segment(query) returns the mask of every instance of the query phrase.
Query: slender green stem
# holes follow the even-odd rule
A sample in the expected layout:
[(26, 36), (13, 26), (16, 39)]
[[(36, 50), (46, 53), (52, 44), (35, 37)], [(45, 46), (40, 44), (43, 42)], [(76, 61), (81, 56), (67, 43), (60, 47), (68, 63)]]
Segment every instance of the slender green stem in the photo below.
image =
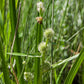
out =
[[(16, 17), (16, 13), (15, 4), (15, 0), (9, 0), (10, 14), (11, 25), (12, 33), (12, 38), (13, 38), (16, 27), (17, 26), (16, 23), (19, 25)], [(17, 72), (18, 78), (20, 76), (22, 69), (22, 61), (21, 57), (16, 57), (17, 65), (16, 63), (17, 68)], [(17, 32), (16, 39), (14, 49), (14, 51), (20, 52), (20, 39), (18, 37), (18, 30)], [(19, 80), (20, 84), (24, 84), (24, 79), (22, 75), (20, 82)]]
[(55, 84), (57, 80), (57, 76), (56, 69), (54, 69), (55, 80)]
[(56, 84), (59, 84), (59, 81), (61, 77), (62, 73), (66, 66), (68, 62), (66, 62), (63, 66), (60, 72), (56, 81)]
[(11, 84), (9, 77), (9, 74), (6, 61), (5, 60), (5, 53), (4, 55), (5, 50), (4, 52), (3, 49), (2, 45), (3, 45), (0, 39), (0, 56), (2, 60), (2, 65), (3, 63), (2, 68), (4, 77), (5, 83), (6, 84)]
[[(84, 84), (84, 61), (82, 64), (82, 74), (81, 72), (82, 76), (82, 84)], [(83, 31), (83, 39), (84, 37), (84, 29)], [(84, 38), (83, 40), (83, 47), (84, 45)]]
[[(41, 84), (42, 83), (42, 79), (40, 71), (41, 71), (40, 68), (40, 58), (35, 58), (35, 75), (34, 73), (35, 77), (34, 80), (34, 84)], [(42, 25), (37, 23), (36, 36), (36, 50), (34, 51), (38, 52), (38, 46), (42, 39)]]
[[(52, 30), (54, 27), (54, 0), (52, 0)], [(51, 51), (51, 64), (53, 64), (53, 38), (52, 38)], [(50, 84), (53, 84), (52, 79), (53, 81), (53, 70), (51, 70), (50, 77)], [(52, 67), (51, 66), (51, 68), (52, 68)]]

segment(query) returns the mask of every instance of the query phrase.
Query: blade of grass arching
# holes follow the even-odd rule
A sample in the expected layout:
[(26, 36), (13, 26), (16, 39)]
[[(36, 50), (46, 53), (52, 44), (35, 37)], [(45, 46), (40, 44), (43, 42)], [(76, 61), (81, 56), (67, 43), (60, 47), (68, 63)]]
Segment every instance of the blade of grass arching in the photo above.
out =
[(58, 78), (57, 76), (56, 84), (59, 84), (59, 81), (61, 77), (62, 73), (66, 66), (68, 62), (66, 62), (59, 73)]
[(61, 65), (62, 64), (63, 64), (72, 60), (76, 59), (79, 55), (79, 54), (76, 55), (63, 60), (52, 65), (53, 69)]
[(80, 66), (84, 59), (84, 48), (83, 48), (80, 54), (79, 55), (79, 56), (74, 63), (68, 74), (64, 83), (65, 84), (72, 84), (74, 78)]
[[(65, 59), (61, 61), (55, 62), (57, 63), (50, 65), (54, 68), (53, 69), (65, 63), (75, 59), (80, 55), (78, 54), (76, 55), (75, 55), (71, 57)], [(12, 53), (12, 55), (17, 56), (24, 56), (22, 57), (26, 56), (33, 57), (39, 56), (37, 57), (43, 57), (39, 55), (41, 54), (35, 53), (37, 54), (27, 54), (29, 55), (22, 53), (14, 53), (16, 52)], [(11, 55), (11, 53), (6, 53), (9, 55)]]
[[(16, 17), (16, 13), (15, 4), (15, 0), (9, 0), (10, 14), (11, 27), (12, 35), (11, 33), (12, 36), (12, 40), (13, 38), (16, 26), (17, 18)], [(16, 57), (17, 64), (16, 62), (17, 69), (17, 73), (18, 77), (20, 76), (22, 68), (22, 61), (21, 57)], [(15, 44), (14, 51), (20, 52), (20, 39), (18, 37), (18, 32), (17, 32)], [(20, 84), (24, 84), (24, 79), (22, 75), (20, 82), (19, 80)]]
[(69, 38), (66, 42), (69, 42), (71, 40), (77, 35), (81, 32), (84, 31), (84, 27), (83, 27), (79, 30)]
[(9, 74), (6, 61), (5, 62), (5, 57), (4, 53), (3, 49), (4, 50), (2, 45), (3, 45), (1, 41), (1, 38), (0, 40), (0, 56), (2, 60), (2, 68), (4, 77), (5, 83), (6, 84), (11, 84), (9, 77)]
[[(80, 55), (78, 53), (77, 55), (70, 57), (61, 61), (59, 61), (51, 65), (52, 67), (52, 69), (54, 69), (59, 66), (65, 63), (75, 59)], [(48, 68), (48, 69), (43, 72), (43, 73), (47, 72), (51, 70), (51, 68)]]

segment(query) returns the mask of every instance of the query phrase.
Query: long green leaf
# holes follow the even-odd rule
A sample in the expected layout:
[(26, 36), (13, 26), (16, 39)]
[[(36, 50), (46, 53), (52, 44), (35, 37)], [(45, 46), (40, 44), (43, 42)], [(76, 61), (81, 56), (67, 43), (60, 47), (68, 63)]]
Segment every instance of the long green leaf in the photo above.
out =
[(1, 11), (0, 9), (0, 24), (1, 28), (3, 25), (3, 21)]
[(7, 53), (8, 55), (19, 56), (23, 56), (24, 57), (25, 56), (33, 58), (37, 57), (41, 58), (39, 57), (43, 57), (38, 55), (32, 54), (27, 54), (29, 55), (22, 53), (14, 53), (10, 54), (12, 53)]
[(84, 49), (83, 49), (80, 54), (78, 58), (76, 60), (69, 72), (65, 81), (64, 84), (72, 84), (74, 78), (80, 66), (84, 59)]
[(68, 63), (67, 61), (63, 66), (60, 72), (56, 81), (56, 84), (59, 84), (59, 81), (63, 72), (63, 71)]
[(0, 11), (0, 35), (3, 39), (4, 34), (3, 36), (3, 20), (1, 10)]
[[(54, 69), (59, 66), (65, 63), (75, 59), (80, 55), (78, 54), (76, 55), (63, 60), (51, 65), (52, 69)], [(46, 69), (43, 73), (47, 72), (51, 70), (50, 66), (49, 68)]]
[(3, 71), (0, 75), (0, 79), (3, 75)]
[(63, 60), (56, 63), (51, 66), (54, 68), (58, 67), (56, 66), (60, 66), (60, 65), (70, 61), (77, 58), (79, 55), (79, 54), (76, 55)]
[[(11, 27), (11, 31), (12, 31), (11, 35), (11, 39), (15, 38), (14, 37), (16, 26), (17, 22), (16, 13), (15, 4), (15, 0), (9, 0), (10, 13)], [(22, 71), (22, 66), (23, 68), (22, 62), (22, 58), (20, 57), (16, 57), (17, 64), (16, 62), (17, 70), (17, 76), (19, 77)], [(20, 46), (21, 42), (19, 37), (18, 39), (18, 31), (17, 31), (15, 44), (14, 45), (14, 51), (20, 52)], [(22, 73), (22, 76), (19, 82), (21, 84), (26, 84), (24, 82), (24, 78), (22, 77), (24, 77)]]
[(5, 83), (6, 84), (12, 84), (10, 83), (9, 74), (6, 61), (5, 60), (5, 55), (3, 49), (1, 39), (0, 41), (0, 56), (2, 60), (2, 68), (4, 77)]

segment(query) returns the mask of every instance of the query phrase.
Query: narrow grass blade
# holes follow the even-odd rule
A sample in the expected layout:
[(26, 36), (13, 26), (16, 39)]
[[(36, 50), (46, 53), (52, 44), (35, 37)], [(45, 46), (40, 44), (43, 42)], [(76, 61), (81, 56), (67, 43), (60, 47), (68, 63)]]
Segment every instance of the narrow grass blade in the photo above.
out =
[[(52, 69), (54, 69), (59, 66), (65, 63), (75, 59), (80, 55), (78, 54), (72, 57), (70, 57), (68, 58), (63, 60), (51, 65), (52, 67)], [(51, 68), (47, 68), (49, 69), (45, 70), (46, 71), (42, 73), (44, 73), (47, 72), (51, 70)]]
[(59, 84), (59, 81), (61, 77), (62, 73), (66, 66), (68, 62), (66, 62), (63, 66), (57, 78), (56, 83), (57, 84)]
[(3, 71), (0, 75), (0, 79), (3, 75)]
[(7, 53), (8, 55), (19, 56), (24, 56), (22, 57), (27, 56), (28, 57), (35, 58), (36, 57), (41, 58), (43, 56), (40, 56), (32, 54), (27, 54), (29, 55), (22, 53), (14, 53), (10, 54), (12, 53)]
[(0, 9), (0, 26), (3, 27), (3, 21), (1, 11)]
[(1, 10), (0, 11), (0, 35), (3, 39), (4, 35), (3, 31), (4, 32), (3, 24), (3, 20)]
[(53, 68), (56, 68), (57, 66), (61, 66), (60, 65), (70, 61), (77, 58), (79, 55), (78, 53), (77, 55), (70, 57), (59, 62), (57, 62), (57, 63), (52, 65)]
[[(11, 39), (13, 39), (15, 32), (16, 27), (16, 23), (18, 22), (18, 26), (19, 24), (19, 22), (17, 21), (16, 14), (15, 4), (15, 0), (9, 0), (10, 14), (11, 28), (12, 33), (11, 34)], [(16, 62), (17, 70), (17, 76), (19, 77), (22, 71), (22, 65), (23, 67), (22, 62), (22, 58), (20, 57), (16, 57), (17, 64)], [(15, 45), (14, 43), (15, 47), (14, 45), (14, 51), (20, 52), (20, 46), (21, 42), (19, 37), (18, 39), (19, 35), (18, 37), (18, 32), (17, 30)], [(24, 84), (24, 81), (23, 74), (20, 81), (19, 80), (20, 84)]]
[(0, 39), (0, 56), (2, 60), (2, 67), (4, 78), (5, 84), (12, 84), (10, 83), (9, 74), (6, 61), (5, 62), (5, 57), (4, 52), (2, 47), (2, 43)]
[(76, 60), (69, 72), (64, 83), (65, 84), (72, 84), (74, 78), (80, 66), (84, 59), (84, 49), (82, 49), (81, 53), (80, 53), (78, 58)]

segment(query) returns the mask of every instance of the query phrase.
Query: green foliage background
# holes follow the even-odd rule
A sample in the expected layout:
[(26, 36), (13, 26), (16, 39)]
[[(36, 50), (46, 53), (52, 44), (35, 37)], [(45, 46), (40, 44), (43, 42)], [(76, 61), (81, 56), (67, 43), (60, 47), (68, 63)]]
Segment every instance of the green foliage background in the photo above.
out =
[[(0, 0), (0, 84), (16, 84), (16, 82), (11, 69), (7, 67), (10, 66), (10, 57), (11, 47), (13, 40), (19, 11), (19, 4), (21, 1), (21, 9), (19, 26), (15, 42), (13, 51), (12, 62), (14, 65), (14, 58), (16, 61), (16, 65), (15, 63), (14, 69), (15, 71), (20, 84), (50, 84), (50, 73), (51, 67), (50, 69), (51, 65), (53, 69), (53, 83), (51, 84), (84, 84), (84, 61), (83, 63), (84, 57), (84, 48), (83, 50), (84, 42), (84, 0), (54, 0), (54, 19), (52, 19), (52, 0)], [(45, 39), (43, 35), (44, 30), (52, 27), (52, 20), (54, 20), (54, 27), (53, 29), (55, 33), (54, 35), (53, 42), (53, 63), (52, 65), (50, 64), (51, 60), (51, 47), (49, 47), (48, 53), (46, 53), (45, 59), (46, 57), (46, 62), (42, 67), (44, 67), (43, 72), (39, 70), (42, 68), (40, 67), (41, 62), (41, 58), (37, 58), (33, 56), (38, 56), (42, 55), (38, 52), (38, 45), (41, 41), (45, 41)], [(42, 1), (44, 4), (45, 10), (42, 15), (43, 19), (43, 21), (41, 25), (37, 23), (36, 19), (39, 15), (37, 11), (37, 5), (36, 5), (38, 1)], [(28, 75), (28, 80), (24, 80), (24, 72), (28, 72), (33, 74), (32, 75)], [(24, 66), (22, 63), (25, 59), (26, 63)], [(73, 56), (75, 56), (74, 58), (70, 58)], [(49, 44), (50, 46), (52, 45), (50, 44)], [(41, 74), (43, 75), (38, 75)], [(78, 49), (79, 47), (79, 51)]]

